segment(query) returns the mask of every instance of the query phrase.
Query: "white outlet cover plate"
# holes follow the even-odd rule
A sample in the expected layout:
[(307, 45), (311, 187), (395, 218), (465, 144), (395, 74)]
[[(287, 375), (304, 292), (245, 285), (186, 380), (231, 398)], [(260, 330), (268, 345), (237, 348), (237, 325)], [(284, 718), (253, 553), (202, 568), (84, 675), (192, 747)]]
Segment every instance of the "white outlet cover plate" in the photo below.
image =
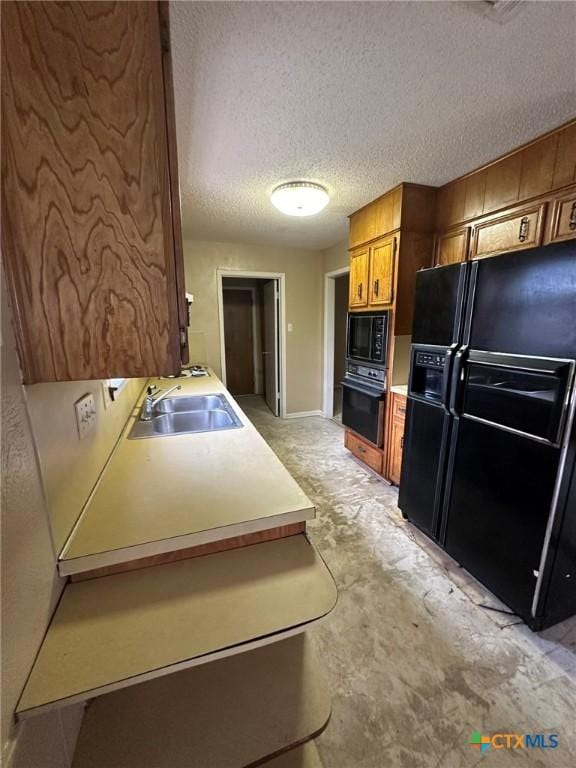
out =
[(97, 418), (94, 396), (92, 393), (88, 393), (78, 400), (75, 404), (76, 418), (79, 436), (82, 440), (95, 427)]

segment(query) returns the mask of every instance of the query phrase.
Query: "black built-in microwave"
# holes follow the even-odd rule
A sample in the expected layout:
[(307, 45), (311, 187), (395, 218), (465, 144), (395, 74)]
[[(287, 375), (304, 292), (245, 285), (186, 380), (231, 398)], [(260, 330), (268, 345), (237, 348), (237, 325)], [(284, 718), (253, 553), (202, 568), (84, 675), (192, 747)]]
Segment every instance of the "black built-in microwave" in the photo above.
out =
[(389, 319), (389, 311), (382, 312), (348, 313), (347, 350), (347, 358), (352, 361), (368, 362), (375, 365), (386, 366)]

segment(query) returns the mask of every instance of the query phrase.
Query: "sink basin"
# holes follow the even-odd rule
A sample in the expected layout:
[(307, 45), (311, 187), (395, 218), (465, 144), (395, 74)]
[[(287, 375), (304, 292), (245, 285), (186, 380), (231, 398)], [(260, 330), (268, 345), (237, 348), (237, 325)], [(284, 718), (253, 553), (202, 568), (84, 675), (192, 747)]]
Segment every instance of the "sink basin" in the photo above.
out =
[(233, 428), (238, 425), (234, 423), (234, 420), (231, 414), (222, 410), (207, 410), (203, 411), (176, 412), (160, 415), (152, 420), (154, 431), (160, 434), (176, 434), (227, 429)]
[(224, 395), (200, 395), (196, 396), (168, 397), (160, 401), (154, 409), (154, 413), (165, 414), (169, 413), (211, 410), (226, 410), (230, 407)]
[(137, 420), (129, 436), (132, 439), (224, 430), (239, 428), (244, 426), (223, 394), (210, 395), (187, 396), (177, 397), (168, 397), (162, 400), (154, 407), (152, 420), (147, 421)]

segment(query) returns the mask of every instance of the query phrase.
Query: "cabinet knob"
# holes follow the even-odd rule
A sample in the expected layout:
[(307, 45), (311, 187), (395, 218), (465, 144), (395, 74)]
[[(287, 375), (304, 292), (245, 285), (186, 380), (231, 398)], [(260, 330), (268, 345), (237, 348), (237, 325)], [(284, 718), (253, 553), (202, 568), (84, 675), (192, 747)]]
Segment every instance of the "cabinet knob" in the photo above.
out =
[(376, 279), (374, 282), (374, 292), (376, 297), (378, 297), (379, 293), (379, 279)]
[(527, 240), (529, 228), (529, 218), (525, 215), (520, 221), (519, 231), (518, 238), (520, 242), (524, 242)]
[(359, 283), (358, 286), (358, 298), (361, 299), (362, 297), (362, 287), (363, 289), (362, 283)]
[(572, 204), (571, 211), (571, 212), (569, 220), (569, 229), (573, 231), (576, 230), (576, 201)]
[(404, 445), (404, 436), (402, 436), (400, 440), (400, 448), (403, 449)]

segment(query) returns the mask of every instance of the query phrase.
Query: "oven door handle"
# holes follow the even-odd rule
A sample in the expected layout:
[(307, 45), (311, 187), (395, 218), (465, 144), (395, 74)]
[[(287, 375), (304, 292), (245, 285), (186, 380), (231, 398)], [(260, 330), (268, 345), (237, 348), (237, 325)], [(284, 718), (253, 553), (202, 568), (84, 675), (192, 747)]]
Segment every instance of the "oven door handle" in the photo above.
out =
[(345, 381), (343, 381), (341, 386), (346, 387), (363, 394), (380, 399), (382, 399), (385, 395), (385, 391), (373, 388), (367, 387), (363, 387), (357, 384)]

